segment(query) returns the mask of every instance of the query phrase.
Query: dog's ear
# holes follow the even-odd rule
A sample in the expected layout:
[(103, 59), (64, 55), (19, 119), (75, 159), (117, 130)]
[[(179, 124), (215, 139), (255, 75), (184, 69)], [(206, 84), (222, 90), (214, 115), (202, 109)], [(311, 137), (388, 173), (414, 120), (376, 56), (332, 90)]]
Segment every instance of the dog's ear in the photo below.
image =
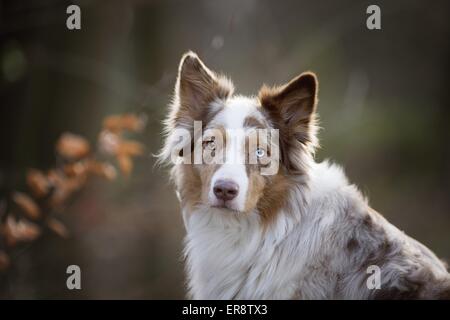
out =
[[(264, 85), (259, 92), (259, 99), (262, 106), (266, 111), (275, 125), (280, 131), (280, 135), (281, 141), (284, 147), (284, 152), (292, 154), (292, 150), (286, 151), (290, 148), (308, 150), (312, 153), (317, 144), (316, 131), (317, 131), (316, 120), (317, 95), (318, 91), (318, 83), (317, 78), (314, 73), (306, 72), (296, 77), (286, 84), (278, 87), (268, 87)], [(285, 154), (285, 159), (289, 156)]]
[(204, 120), (205, 115), (208, 112), (207, 107), (214, 101), (218, 99), (226, 100), (233, 92), (233, 87), (230, 81), (223, 77), (219, 76), (205, 66), (205, 64), (200, 60), (196, 54), (192, 52), (188, 52), (182, 58), (179, 66), (175, 97), (178, 104), (175, 117), (180, 121)]
[[(308, 72), (300, 75), (283, 86), (270, 88), (264, 85), (260, 90), (259, 97), (261, 104), (269, 113), (272, 117), (281, 122), (279, 126), (285, 126), (289, 128), (292, 133), (299, 133), (304, 134), (310, 123), (313, 119), (315, 113), (317, 102), (318, 83), (315, 74)], [(305, 140), (309, 137), (303, 137)], [(301, 140), (302, 136), (298, 138)]]

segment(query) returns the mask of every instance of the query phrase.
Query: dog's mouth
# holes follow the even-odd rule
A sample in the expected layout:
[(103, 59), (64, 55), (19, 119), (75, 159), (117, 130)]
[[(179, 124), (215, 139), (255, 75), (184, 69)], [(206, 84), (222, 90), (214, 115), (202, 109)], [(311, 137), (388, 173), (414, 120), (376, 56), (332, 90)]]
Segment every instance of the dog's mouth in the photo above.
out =
[(214, 208), (224, 210), (231, 211), (235, 213), (239, 213), (242, 212), (233, 206), (233, 204), (229, 202), (231, 201), (222, 201), (212, 204), (211, 207)]

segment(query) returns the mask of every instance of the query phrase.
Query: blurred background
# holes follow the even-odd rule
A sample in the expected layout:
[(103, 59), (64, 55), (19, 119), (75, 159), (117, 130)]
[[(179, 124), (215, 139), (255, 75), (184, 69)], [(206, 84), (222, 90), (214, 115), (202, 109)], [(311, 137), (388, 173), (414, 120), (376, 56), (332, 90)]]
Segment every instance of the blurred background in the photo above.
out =
[[(135, 138), (146, 146), (146, 154), (135, 161), (135, 168), (129, 179), (119, 178), (113, 183), (93, 178), (59, 216), (72, 234), (67, 240), (47, 232), (36, 241), (13, 249), (10, 268), (0, 273), (0, 298), (18, 299), (85, 298), (90, 299), (115, 298), (172, 299), (185, 297), (182, 252), (183, 226), (177, 201), (165, 171), (154, 167), (153, 156), (161, 145), (161, 120), (165, 117), (175, 80), (177, 65), (182, 54), (189, 49), (196, 51), (210, 68), (227, 74), (233, 79), (239, 93), (255, 95), (262, 83), (281, 84), (307, 69), (317, 72), (320, 84), (321, 148), (317, 155), (318, 160), (330, 158), (344, 166), (349, 177), (369, 197), (371, 205), (401, 229), (433, 249), (440, 257), (450, 259), (450, 93), (449, 89), (450, 67), (450, 3), (446, 1), (260, 1), (173, 1), (117, 0), (101, 1), (16, 0), (0, 2), (0, 186), (3, 197), (13, 190), (26, 190), (25, 175), (27, 168), (49, 169), (55, 164), (55, 143), (62, 132), (69, 131), (80, 134), (95, 142), (103, 119), (110, 114), (133, 112), (147, 115), (147, 129)], [(82, 273), (82, 290), (69, 291), (66, 287), (66, 267), (71, 264), (80, 265)], [(366, 7), (371, 4), (380, 5), (382, 30), (371, 31), (366, 28)], [(66, 29), (66, 7), (75, 3), (81, 7), (81, 30)]]

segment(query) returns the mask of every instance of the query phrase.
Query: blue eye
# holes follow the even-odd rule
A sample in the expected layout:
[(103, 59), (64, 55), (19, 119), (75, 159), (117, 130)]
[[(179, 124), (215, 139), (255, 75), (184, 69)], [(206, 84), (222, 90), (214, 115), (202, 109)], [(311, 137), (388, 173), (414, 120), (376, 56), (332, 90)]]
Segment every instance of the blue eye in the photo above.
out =
[(265, 150), (260, 148), (258, 148), (255, 153), (258, 158), (260, 158), (264, 156), (265, 154)]

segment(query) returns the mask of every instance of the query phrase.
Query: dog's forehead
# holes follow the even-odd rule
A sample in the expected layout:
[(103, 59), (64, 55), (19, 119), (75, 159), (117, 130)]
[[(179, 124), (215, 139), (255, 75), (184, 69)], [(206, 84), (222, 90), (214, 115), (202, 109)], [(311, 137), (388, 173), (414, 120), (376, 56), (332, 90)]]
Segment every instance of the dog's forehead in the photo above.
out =
[(212, 125), (219, 125), (229, 129), (239, 129), (244, 128), (249, 121), (251, 119), (261, 123), (267, 123), (265, 117), (261, 111), (261, 108), (259, 102), (256, 98), (252, 98), (240, 96), (236, 96), (231, 98), (224, 102), (224, 105), (220, 112), (218, 112), (212, 120)]

